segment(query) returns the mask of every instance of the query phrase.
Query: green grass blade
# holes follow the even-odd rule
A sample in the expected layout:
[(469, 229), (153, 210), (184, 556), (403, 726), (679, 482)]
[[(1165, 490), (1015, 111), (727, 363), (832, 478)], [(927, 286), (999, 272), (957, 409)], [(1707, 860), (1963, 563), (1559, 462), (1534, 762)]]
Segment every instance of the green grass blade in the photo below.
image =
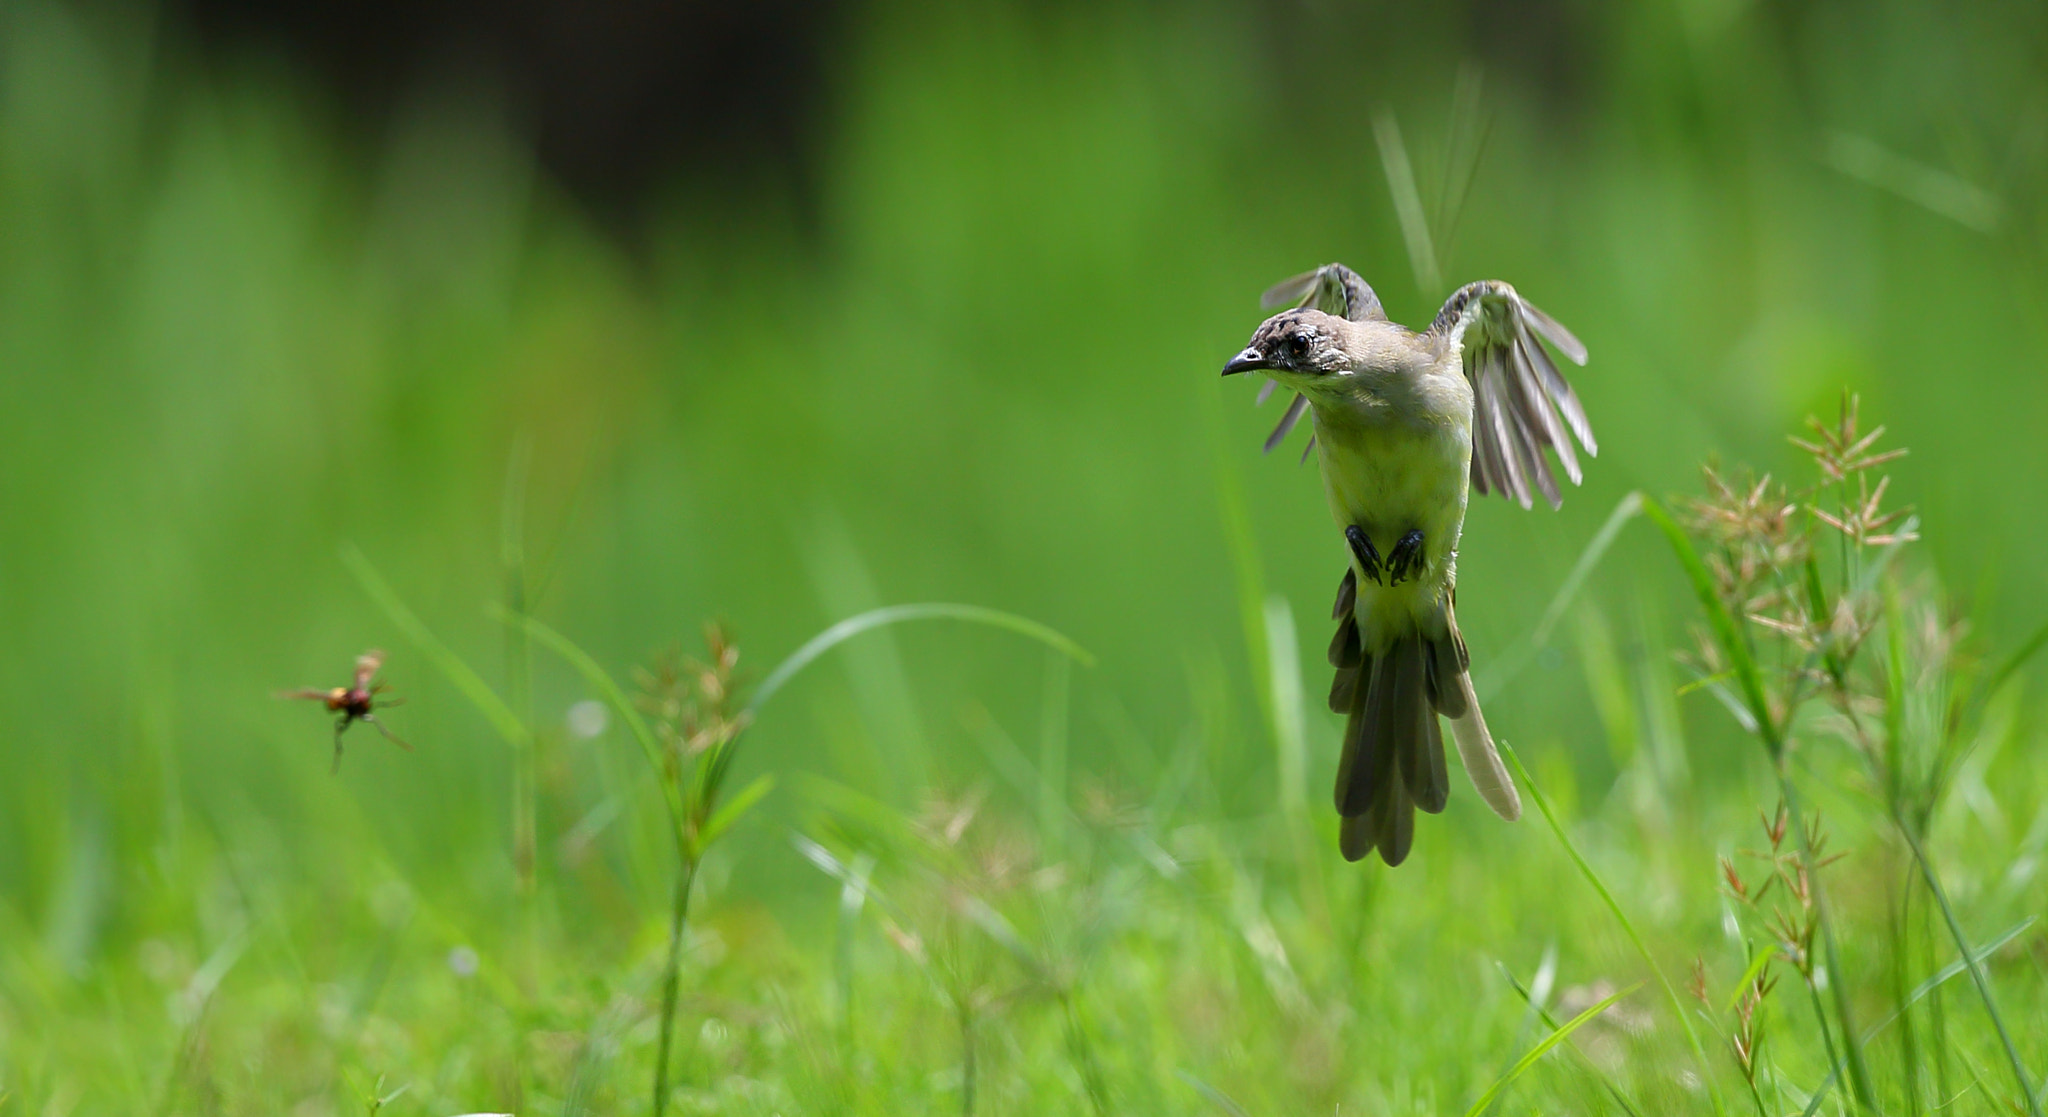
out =
[(1175, 1072), (1176, 1077), (1194, 1089), (1219, 1110), (1231, 1117), (1249, 1117), (1248, 1112), (1233, 1099), (1219, 1089), (1205, 1082), (1190, 1072), (1182, 1069)]
[(1906, 825), (1898, 827), (1906, 838), (1926, 884), (1937, 903), (1953, 939), (1966, 963), (1986, 1013), (1993, 1023), (2019, 1090), (2031, 1117), (2043, 1117), (2041, 1100), (2030, 1085), (2027, 1072), (1996, 1002), (1987, 978), (1976, 954), (1972, 952), (1965, 933), (1924, 851), (1917, 835)]
[(695, 839), (700, 852), (710, 846), (719, 836), (773, 789), (774, 777), (764, 773), (720, 804), (706, 821)]
[[(1913, 989), (1890, 1014), (1870, 1027), (1858, 1041), (1860, 1046), (1866, 1046), (1903, 1015), (1905, 1011), (1943, 984), (1969, 969), (1968, 961), (1959, 959), (1948, 964)], [(1974, 958), (1980, 962), (2033, 926), (2037, 918), (2030, 916), (1989, 941), (1974, 952)], [(1833, 1068), (1821, 1082), (1801, 1117), (1811, 1117), (1839, 1077), (1839, 1068)]]
[(1536, 647), (1545, 646), (1551, 633), (1591, 573), (1630, 521), (1642, 513), (1644, 499), (1642, 493), (1631, 491), (1620, 500), (1603, 525), (1588, 544), (1559, 588), (1531, 636), (1531, 644)]
[(1307, 808), (1306, 737), (1304, 698), (1296, 628), (1288, 600), (1276, 594), (1265, 601), (1264, 616), (1269, 652), (1272, 728), (1276, 750), (1280, 805), (1293, 819), (1304, 816)]
[[(792, 843), (794, 848), (816, 867), (844, 885), (851, 887), (854, 883), (854, 877), (851, 870), (833, 854), (819, 843), (799, 833), (792, 833)], [(861, 887), (864, 896), (867, 888), (864, 882)]]
[(1094, 666), (1094, 657), (1074, 641), (1050, 627), (1024, 617), (988, 607), (949, 603), (921, 603), (881, 607), (843, 620), (822, 631), (781, 662), (756, 689), (745, 711), (751, 717), (798, 672), (840, 644), (872, 629), (907, 621), (931, 619), (954, 619), (996, 627), (1042, 642), (1085, 666)]
[[(1966, 1051), (1957, 1051), (1961, 1061), (1972, 1080), (1972, 1088), (1976, 1089), (1984, 1098), (1997, 1099), (1997, 1095), (1984, 1080), (1979, 1070), (1975, 1059), (1970, 1057)], [(2004, 1108), (2013, 1108), (2008, 1105)]]
[(1427, 298), (1439, 297), (1442, 292), (1440, 271), (1409, 155), (1392, 110), (1383, 106), (1373, 114), (1372, 126), (1398, 219), (1420, 292)]
[(1718, 678), (1702, 679), (1699, 686), (1723, 706), (1743, 731), (1753, 735), (1760, 734), (1761, 729), (1752, 710)]
[(342, 547), (341, 558), (367, 593), (407, 637), (434, 665), (484, 716), (503, 740), (516, 749), (523, 748), (528, 734), (523, 723), (489, 685), (458, 656), (435, 636), (389, 585), (359, 549), (351, 543)]
[(1466, 1117), (1479, 1117), (1502, 1091), (1539, 1059), (1577, 1030), (1623, 998), (1641, 987), (1641, 983), (1637, 983), (1613, 994), (1587, 1009), (1563, 1025), (1555, 1029), (1520, 1058), (1505, 1074), (1488, 1088), (1467, 1112)]
[(1072, 660), (1050, 651), (1047, 656), (1047, 675), (1041, 703), (1039, 764), (1037, 769), (1038, 785), (1034, 794), (1041, 837), (1048, 862), (1064, 861), (1068, 846), (1068, 761)]
[[(1833, 1036), (1819, 991), (1813, 983), (1801, 981), (1801, 987), (1807, 992), (1821, 1040), (1823, 1050), (1832, 1074), (1838, 1074), (1845, 1064), (1843, 1055), (1837, 1052)], [(1856, 1049), (1851, 1053), (1851, 1059), (1860, 1055), (1860, 1048), (1855, 1048), (1845, 1031), (1843, 1039), (1844, 1047)], [(1831, 986), (1838, 985), (1838, 981), (1830, 981)], [(1832, 967), (1828, 972), (1833, 973)]]
[[(1713, 577), (1683, 529), (1657, 501), (1643, 497), (1644, 511), (1663, 531), (1707, 615), (1716, 640), (1734, 670), (1744, 700), (1757, 724), (1756, 731), (1775, 768), (1781, 790), (1794, 817), (1802, 861), (1813, 882), (1836, 1012), (1841, 1022), (1854, 1095), (1861, 1109), (1876, 1112), (1875, 1099), (1859, 1046), (1848, 1040), (1854, 1030), (1833, 927), (1822, 892), (1798, 804), (1797, 795), (1783, 770), (1784, 732), (1771, 715), (1760, 671), (1739, 623), (1720, 598)], [(1866, 585), (1898, 550), (1900, 543), (1888, 547), (1865, 573)], [(1910, 521), (1901, 534), (1911, 531)]]
[(819, 843), (802, 834), (791, 832), (792, 846), (811, 864), (846, 888), (855, 890), (864, 904), (872, 903), (887, 916), (901, 924), (910, 924), (910, 918), (871, 880), (871, 870), (863, 871), (847, 865)]
[[(1599, 1080), (1623, 1111), (1633, 1117), (1641, 1117), (1641, 1112), (1617, 1082), (1575, 1043), (1569, 1049), (1578, 1057), (1580, 1064)], [(1497, 966), (1511, 987), (1545, 1026), (1555, 1030), (1561, 1027), (1554, 1016), (1538, 1002), (1529, 990), (1503, 965), (1497, 962)]]
[(1205, 425), (1209, 433), (1214, 487), (1221, 528), (1231, 561), (1236, 601), (1245, 649), (1254, 682), (1254, 694), (1272, 725), (1274, 697), (1271, 686), (1271, 652), (1264, 613), (1266, 593), (1257, 535), (1252, 525), (1241, 479), (1232, 464), (1231, 444), (1225, 440), (1215, 393), (1203, 393)]
[(1577, 849), (1538, 786), (1510, 744), (1497, 740), (1497, 745), (1523, 787), (1527, 789), (1549, 827), (1583, 876), (1598, 894), (1664, 990), (1672, 1010), (1685, 1030), (1703, 1081), (1707, 1084), (1716, 1114), (1725, 1114), (1724, 1102), (1714, 1080), (1712, 1070), (1696, 1028), (1676, 988), (1658, 964), (1642, 938), (1605, 884)]
[(1491, 132), (1492, 117), (1483, 113), (1481, 106), (1482, 68), (1475, 62), (1468, 61), (1460, 65), (1453, 93), (1450, 129), (1437, 207), (1435, 211), (1436, 245), (1439, 256), (1447, 263), (1454, 253), (1460, 218), (1481, 164)]
[(1736, 983), (1730, 996), (1726, 1011), (1732, 1013), (1736, 1011), (1743, 994), (1759, 976), (1772, 959), (1779, 956), (1779, 950), (1776, 943), (1768, 943), (1757, 953)]
[[(1869, 1072), (1863, 1058), (1862, 1046), (1853, 1040), (1856, 1032), (1849, 1004), (1846, 977), (1842, 967), (1829, 906), (1806, 825), (1802, 799), (1781, 765), (1776, 772), (1782, 800), (1792, 819), (1791, 829), (1797, 840), (1801, 863), (1805, 869), (1817, 913), (1829, 983), (1842, 1033), (1843, 1056), (1848, 1066), (1853, 1095), (1860, 1108), (1871, 1113), (1878, 1112)], [(1823, 1019), (1823, 1039), (1827, 1035)]]
[(2014, 652), (2003, 661), (1991, 675), (1982, 693), (1987, 696), (1995, 693), (2034, 655), (2048, 644), (2048, 623), (2044, 623)]
[(1887, 583), (1884, 598), (1885, 638), (1884, 680), (1885, 684), (1883, 756), (1882, 761), (1886, 781), (1884, 792), (1897, 814), (1900, 810), (1905, 773), (1905, 709), (1908, 698), (1905, 640), (1905, 622), (1902, 602), (1895, 583)]
[(1783, 750), (1780, 730), (1771, 717), (1760, 670), (1738, 623), (1721, 600), (1712, 575), (1683, 529), (1658, 502), (1647, 496), (1642, 496), (1643, 511), (1664, 533), (1707, 615), (1716, 640), (1734, 671), (1745, 702), (1756, 719), (1767, 750), (1775, 761)]
[(1968, 959), (1960, 959), (1950, 963), (1935, 974), (1915, 987), (1893, 1012), (1875, 1025), (1865, 1034), (1863, 1042), (1867, 1044), (1877, 1033), (1897, 1020), (1903, 1011), (1926, 996), (1939, 986), (1970, 968), (1972, 961), (1980, 962), (2033, 926), (2038, 917), (2029, 916), (1978, 948)]
[(1834, 1083), (1839, 1080), (1840, 1066), (1838, 1062), (1830, 1070), (1800, 1113), (1800, 1117), (1814, 1117), (1820, 1106), (1828, 1095)]
[(1267, 706), (1276, 756), (1277, 796), (1305, 903), (1320, 921), (1328, 918), (1328, 901), (1323, 874), (1319, 871), (1307, 797), (1306, 708), (1296, 626), (1291, 606), (1284, 596), (1276, 594), (1266, 598), (1263, 611), (1268, 673)]
[(530, 616), (516, 615), (501, 607), (490, 611), (504, 623), (523, 626), (531, 638), (553, 651), (581, 674), (626, 725), (656, 775), (679, 842), (683, 839), (684, 808), (674, 781), (661, 777), (666, 770), (662, 747), (644, 717), (609, 673), (578, 645), (548, 625)]
[[(1821, 577), (1818, 560), (1809, 550), (1802, 572), (1802, 587), (1807, 599), (1808, 615), (1816, 619), (1829, 618), (1832, 614)], [(1842, 666), (1838, 657), (1831, 649), (1827, 649), (1824, 656), (1831, 675), (1839, 679), (1842, 673)]]
[(1051, 971), (1037, 956), (1008, 920), (983, 900), (973, 895), (965, 895), (956, 901), (956, 910), (1014, 958), (1020, 967), (1035, 979), (1050, 984), (1055, 984)]
[(1483, 703), (1520, 675), (1547, 643), (1556, 625), (1576, 598), (1584, 583), (1629, 522), (1642, 512), (1642, 495), (1632, 491), (1622, 498), (1601, 528), (1589, 542), (1558, 589), (1535, 628), (1509, 651), (1496, 659), (1482, 674), (1474, 675), (1474, 685)]

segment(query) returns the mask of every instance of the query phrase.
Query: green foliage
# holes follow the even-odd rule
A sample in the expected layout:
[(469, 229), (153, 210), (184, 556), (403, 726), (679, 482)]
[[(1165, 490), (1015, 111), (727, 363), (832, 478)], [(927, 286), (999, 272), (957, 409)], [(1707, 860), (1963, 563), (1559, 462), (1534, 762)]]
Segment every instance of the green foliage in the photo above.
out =
[[(1500, 749), (1522, 786), (1526, 787), (1544, 820), (1582, 876), (1593, 889), (1662, 987), (1691, 1047), (1694, 1058), (1709, 1086), (1716, 1113), (1724, 1112), (1719, 1091), (1712, 1086), (1712, 1073), (1693, 1021), (1680, 1000), (1675, 986), (1659, 966), (1649, 948), (1611, 891), (1581, 854), (1547, 799), (1512, 747), (1501, 741)], [(1560, 1039), (1571, 1030), (1569, 1025), (1552, 1034)], [(1506, 1078), (1496, 1088), (1505, 1085)]]
[[(0, 1113), (910, 1113), (1635, 1113), (2024, 1112), (2039, 1104), (2048, 802), (2036, 677), (2048, 588), (2031, 574), (2048, 505), (2035, 368), (2042, 342), (2043, 13), (1869, 5), (1619, 7), (1563, 13), (1545, 38), (1446, 7), (863, 6), (837, 37), (812, 197), (664, 195), (641, 253), (624, 252), (536, 168), (489, 95), (453, 79), (400, 92), (389, 121), (358, 128), (257, 45), (202, 61), (169, 11), (28, 1), (0, 7), (0, 883)], [(1603, 448), (1558, 515), (1475, 502), (1461, 544), (1459, 606), (1488, 713), (1546, 821), (1506, 827), (1459, 791), (1398, 873), (1342, 865), (1323, 793), (1336, 763), (1319, 621), (1344, 561), (1312, 469), (1255, 449), (1273, 417), (1213, 373), (1252, 327), (1267, 282), (1334, 258), (1363, 269), (1397, 320), (1426, 321), (1447, 282), (1508, 278), (1589, 342), (1580, 388)], [(330, 778), (326, 720), (271, 698), (376, 645), (405, 704), (389, 717), (417, 753), (360, 749)], [(1671, 492), (1716, 450), (1788, 477), (1825, 458), (1818, 499), (1765, 487), (1749, 512), (1794, 511), (1765, 538), (1713, 537)], [(1781, 433), (1848, 384), (1916, 448), (1887, 489), (1839, 423), (1787, 448)], [(717, 615), (758, 659), (657, 654)], [(1027, 640), (883, 620), (987, 620)], [(1723, 507), (1759, 490), (1717, 470)]]
[(1612, 994), (1581, 1012), (1570, 1020), (1554, 1027), (1552, 1031), (1528, 1051), (1498, 1080), (1485, 1091), (1467, 1112), (1467, 1117), (1477, 1117), (1486, 1112), (1504, 1089), (1552, 1049), (1569, 1038), (1572, 1033), (1593, 1020), (1639, 987), (1633, 986)]

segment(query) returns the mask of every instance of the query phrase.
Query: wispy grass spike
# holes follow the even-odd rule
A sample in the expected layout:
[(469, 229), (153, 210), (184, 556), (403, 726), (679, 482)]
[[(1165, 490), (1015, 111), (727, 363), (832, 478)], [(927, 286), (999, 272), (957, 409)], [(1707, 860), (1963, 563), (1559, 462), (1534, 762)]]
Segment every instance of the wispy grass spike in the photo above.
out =
[(1392, 109), (1383, 106), (1373, 113), (1373, 129), (1406, 247), (1419, 289), (1426, 297), (1437, 297), (1442, 291), (1441, 273), (1408, 152)]

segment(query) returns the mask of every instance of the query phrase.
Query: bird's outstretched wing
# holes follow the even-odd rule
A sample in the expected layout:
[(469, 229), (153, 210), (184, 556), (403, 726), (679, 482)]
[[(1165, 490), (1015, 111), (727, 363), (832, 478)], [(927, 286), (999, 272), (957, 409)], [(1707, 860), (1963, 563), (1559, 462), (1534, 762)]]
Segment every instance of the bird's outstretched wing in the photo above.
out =
[(1498, 492), (1529, 509), (1533, 492), (1541, 492), (1553, 508), (1561, 506), (1561, 492), (1542, 448), (1551, 447), (1570, 482), (1578, 485), (1582, 476), (1572, 442), (1574, 436), (1589, 456), (1597, 455), (1597, 445), (1582, 406), (1542, 343), (1546, 340), (1574, 364), (1585, 365), (1586, 349), (1576, 337), (1501, 281), (1485, 281), (1464, 285), (1448, 299), (1429, 331), (1449, 341), (1463, 341), (1463, 369), (1474, 390), (1471, 481), (1478, 493)]
[[(1354, 321), (1385, 320), (1386, 316), (1375, 293), (1359, 275), (1340, 263), (1331, 263), (1315, 270), (1291, 277), (1276, 284), (1262, 294), (1262, 309), (1270, 311), (1286, 308), (1312, 307), (1322, 312)], [(1307, 408), (1307, 397), (1296, 395), (1263, 446), (1268, 453), (1283, 440)], [(1269, 380), (1259, 393), (1256, 403), (1263, 404), (1278, 385)], [(1304, 458), (1313, 445), (1312, 436)]]
[(1385, 320), (1386, 316), (1376, 295), (1360, 276), (1342, 264), (1333, 263), (1277, 283), (1262, 294), (1262, 307), (1269, 311), (1289, 307), (1312, 307), (1325, 313), (1355, 321)]

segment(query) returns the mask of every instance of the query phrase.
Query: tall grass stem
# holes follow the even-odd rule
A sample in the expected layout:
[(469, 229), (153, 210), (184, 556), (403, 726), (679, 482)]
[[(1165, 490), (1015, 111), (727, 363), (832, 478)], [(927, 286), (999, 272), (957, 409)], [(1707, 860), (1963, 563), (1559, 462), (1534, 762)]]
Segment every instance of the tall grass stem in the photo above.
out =
[(1717, 1115), (1725, 1117), (1725, 1106), (1697, 1030), (1677, 991), (1611, 892), (1578, 850), (1543, 794), (1511, 745), (1504, 741), (1498, 741), (1499, 748), (1523, 786), (1527, 788), (1550, 829), (1583, 876), (1599, 896), (1658, 981), (1683, 1028)]
[[(1831, 911), (1820, 877), (1820, 866), (1804, 821), (1803, 802), (1781, 765), (1774, 764), (1781, 794), (1791, 818), (1790, 828), (1797, 838), (1801, 864), (1811, 891), (1821, 937), (1831, 993), (1844, 1040), (1843, 1057), (1849, 1071), (1852, 1092), (1860, 1109), (1873, 1114), (1879, 1112), (1869, 1071), (1860, 1045), (1849, 1041), (1856, 1033), (1848, 997), (1846, 975), (1842, 967)], [(1823, 1036), (1827, 1037), (1823, 1018)]]
[[(512, 840), (514, 869), (521, 910), (520, 979), (528, 996), (534, 993), (537, 946), (537, 745), (532, 688), (532, 653), (530, 637), (523, 623), (504, 626), (505, 666), (509, 704), (528, 730), (515, 746), (512, 779)], [(505, 609), (514, 616), (524, 618), (529, 609), (525, 548), (525, 513), (533, 443), (524, 433), (515, 439), (509, 456), (501, 508), (501, 556), (505, 585)]]
[(2043, 1117), (2042, 1102), (2029, 1083), (2027, 1073), (2004, 1019), (1997, 1006), (1989, 983), (1977, 955), (1972, 952), (1965, 933), (1926, 855), (1917, 835), (1911, 827), (1902, 823), (1899, 828), (1905, 837), (1925, 883), (1939, 907), (1952, 937), (1966, 964), (1981, 1001), (1997, 1032), (2018, 1088), (2031, 1117)]
[(696, 871), (696, 859), (684, 854), (673, 899), (668, 947), (663, 979), (657, 1063), (654, 1087), (653, 1112), (658, 1117), (665, 1113), (668, 1095), (668, 1083), (679, 994), (681, 956), (686, 930), (689, 901)]

